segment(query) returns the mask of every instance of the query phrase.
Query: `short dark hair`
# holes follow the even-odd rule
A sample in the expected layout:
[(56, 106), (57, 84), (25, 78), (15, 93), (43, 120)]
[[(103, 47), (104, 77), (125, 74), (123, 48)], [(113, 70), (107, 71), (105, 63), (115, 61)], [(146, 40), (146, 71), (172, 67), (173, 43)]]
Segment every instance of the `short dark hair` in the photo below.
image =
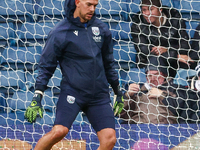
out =
[(149, 56), (148, 60), (148, 64), (146, 65), (145, 72), (147, 73), (148, 71), (155, 70), (161, 72), (166, 75), (168, 75), (168, 70), (167, 63), (166, 59), (163, 59), (163, 57)]
[(161, 5), (161, 0), (141, 0), (141, 5), (153, 5), (159, 7), (161, 7), (162, 3)]

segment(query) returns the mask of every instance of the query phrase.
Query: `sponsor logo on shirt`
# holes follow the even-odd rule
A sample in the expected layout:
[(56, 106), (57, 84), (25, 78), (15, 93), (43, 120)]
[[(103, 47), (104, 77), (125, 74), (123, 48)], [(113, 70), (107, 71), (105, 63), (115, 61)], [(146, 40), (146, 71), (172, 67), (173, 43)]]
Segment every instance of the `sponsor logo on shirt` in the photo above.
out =
[(93, 38), (95, 41), (96, 42), (101, 42), (101, 36), (93, 36)]

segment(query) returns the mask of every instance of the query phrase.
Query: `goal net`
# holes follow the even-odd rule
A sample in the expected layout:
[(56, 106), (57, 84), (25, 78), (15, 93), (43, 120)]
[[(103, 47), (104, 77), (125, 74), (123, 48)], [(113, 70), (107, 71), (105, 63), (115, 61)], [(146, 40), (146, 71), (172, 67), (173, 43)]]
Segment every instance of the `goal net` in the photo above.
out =
[[(55, 115), (56, 105), (60, 91), (60, 82), (62, 78), (61, 70), (58, 66), (54, 74), (48, 84), (48, 89), (45, 91), (42, 103), (44, 110), (44, 114), (43, 118), (37, 118), (36, 122), (32, 124), (28, 123), (24, 118), (24, 113), (32, 99), (34, 91), (34, 86), (38, 72), (37, 68), (41, 53), (47, 39), (48, 34), (55, 25), (65, 17), (64, 8), (64, 0), (0, 0), (0, 63), (0, 125), (0, 149), (34, 149), (37, 142), (42, 136), (51, 130), (55, 119)], [(180, 122), (174, 123), (169, 123), (170, 113), (169, 104), (153, 103), (148, 99), (144, 103), (147, 107), (153, 105), (156, 110), (163, 105), (164, 109), (168, 110), (169, 115), (165, 116), (168, 123), (152, 123), (150, 115), (157, 119), (164, 114), (158, 111), (154, 114), (155, 110), (151, 111), (140, 108), (141, 104), (140, 93), (136, 93), (138, 100), (127, 98), (126, 101), (132, 101), (136, 103), (135, 108), (128, 104), (128, 109), (123, 111), (128, 115), (125, 119), (120, 116), (115, 118), (117, 140), (114, 149), (133, 149), (140, 150), (147, 148), (152, 150), (156, 149), (199, 149), (200, 145), (199, 142), (199, 112), (198, 99), (192, 99), (187, 92), (184, 98), (177, 94), (173, 101), (177, 101), (181, 100), (185, 102), (185, 107), (174, 107), (176, 111), (186, 112), (184, 117), (179, 114), (173, 118), (183, 119), (184, 123)], [(141, 9), (140, 0), (100, 0), (96, 10), (97, 17), (108, 25), (113, 37), (113, 51), (115, 62), (116, 71), (118, 72), (121, 88), (127, 93), (128, 87), (131, 83), (138, 83), (141, 85), (147, 83), (146, 73), (145, 68), (139, 66), (140, 60), (136, 57), (143, 52), (135, 50), (137, 45), (151, 45), (141, 42), (137, 43), (133, 41), (132, 34), (137, 36), (144, 35), (143, 30), (138, 33), (131, 33), (131, 26), (133, 25), (132, 16), (137, 14)], [(72, 126), (68, 135), (60, 142), (55, 145), (52, 149), (60, 149), (93, 150), (98, 148), (99, 144), (97, 136), (84, 113), (80, 112)], [(181, 15), (179, 19), (185, 20), (186, 28), (180, 29), (187, 32), (189, 38), (183, 40), (190, 44), (194, 41), (198, 44), (199, 39), (193, 39), (196, 30), (199, 35), (197, 28), (200, 21), (200, 1), (196, 0), (162, 0), (162, 5), (170, 10), (175, 9), (179, 11)], [(181, 90), (183, 87), (187, 87), (186, 91), (190, 91), (191, 77), (196, 75), (194, 68), (188, 69), (183, 69), (178, 66), (176, 70), (177, 72), (173, 83), (177, 85), (174, 91)], [(132, 118), (131, 114), (136, 114), (139, 119), (142, 112), (150, 122), (142, 122), (140, 119), (136, 121)], [(196, 50), (190, 45), (186, 55)], [(113, 92), (110, 91), (111, 101), (113, 100)], [(189, 102), (194, 103), (196, 107), (191, 107)], [(178, 38), (177, 46), (182, 39)], [(150, 41), (150, 35), (145, 35)], [(162, 67), (160, 63), (155, 67)], [(151, 55), (143, 53), (144, 56)], [(198, 95), (198, 91), (193, 93)], [(166, 40), (171, 41), (170, 37)], [(144, 96), (148, 94), (142, 93)], [(160, 38), (165, 38), (160, 35)], [(170, 95), (165, 96), (170, 98)], [(168, 49), (173, 48), (169, 46)]]

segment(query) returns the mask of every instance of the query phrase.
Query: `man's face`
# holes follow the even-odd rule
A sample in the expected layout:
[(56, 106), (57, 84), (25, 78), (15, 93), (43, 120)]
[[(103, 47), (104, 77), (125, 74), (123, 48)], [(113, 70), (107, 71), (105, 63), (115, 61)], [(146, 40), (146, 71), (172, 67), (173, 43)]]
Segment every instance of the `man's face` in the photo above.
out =
[(161, 10), (163, 9), (160, 9), (155, 6), (142, 6), (142, 13), (144, 17), (148, 23), (153, 24), (157, 23), (159, 20), (160, 15), (161, 17)]
[(78, 12), (78, 16), (80, 17), (80, 21), (83, 23), (88, 22), (90, 20), (91, 20), (92, 17), (95, 11), (96, 7), (98, 4), (98, 0), (76, 0), (76, 4)]
[(147, 72), (147, 82), (153, 87), (157, 87), (157, 86), (162, 84), (165, 80), (165, 77), (163, 73), (155, 70), (151, 70)]

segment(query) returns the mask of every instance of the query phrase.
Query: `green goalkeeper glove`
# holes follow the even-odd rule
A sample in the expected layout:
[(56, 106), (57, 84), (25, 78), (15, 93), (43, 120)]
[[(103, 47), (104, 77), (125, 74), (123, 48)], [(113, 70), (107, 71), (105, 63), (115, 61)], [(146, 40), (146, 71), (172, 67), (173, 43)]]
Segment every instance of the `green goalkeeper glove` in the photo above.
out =
[(117, 95), (114, 95), (114, 116), (118, 116), (121, 112), (123, 109), (124, 105), (124, 101), (122, 92), (119, 90), (118, 89)]
[(41, 103), (42, 98), (43, 96), (43, 92), (36, 90), (31, 103), (26, 110), (25, 114), (25, 118), (26, 118), (28, 122), (32, 123), (36, 121), (37, 115), (39, 112), (39, 115), (42, 119), (43, 115), (43, 109)]

